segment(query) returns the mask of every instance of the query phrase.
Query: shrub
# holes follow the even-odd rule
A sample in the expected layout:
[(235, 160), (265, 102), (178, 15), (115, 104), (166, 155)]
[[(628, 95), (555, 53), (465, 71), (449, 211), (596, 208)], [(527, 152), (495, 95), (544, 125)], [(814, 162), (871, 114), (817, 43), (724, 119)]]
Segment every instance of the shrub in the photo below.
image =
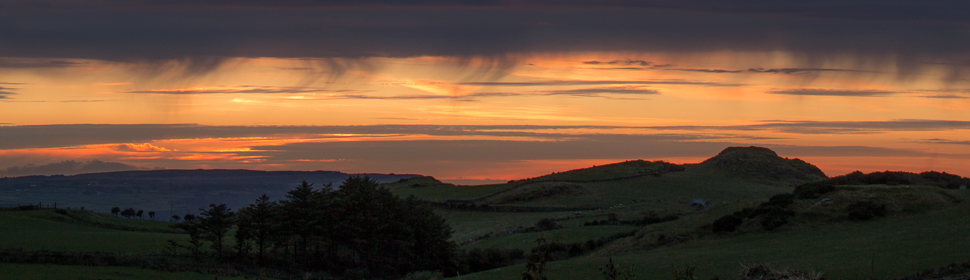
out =
[(439, 271), (434, 272), (430, 271), (420, 271), (416, 272), (411, 272), (406, 275), (400, 280), (433, 280), (444, 279), (443, 274)]
[(835, 187), (831, 183), (823, 182), (813, 182), (797, 186), (793, 192), (794, 198), (801, 199), (814, 199), (819, 197), (823, 194), (831, 192), (835, 190)]
[(535, 227), (537, 231), (544, 231), (557, 229), (561, 228), (561, 225), (555, 221), (551, 219), (547, 218), (543, 218), (536, 223), (534, 227)]
[(767, 264), (758, 264), (748, 267), (742, 265), (742, 271), (740, 274), (740, 280), (822, 280), (821, 273), (811, 272), (804, 272), (796, 270), (777, 270), (772, 268)]
[(783, 208), (773, 208), (764, 214), (762, 218), (761, 224), (764, 229), (768, 230), (772, 230), (777, 228), (783, 225), (788, 223), (788, 217), (793, 216), (794, 212), (782, 209)]
[(883, 204), (877, 204), (873, 202), (869, 201), (860, 201), (847, 206), (846, 211), (848, 212), (848, 216), (850, 220), (858, 221), (862, 221), (869, 220), (875, 217), (884, 217), (886, 214), (886, 206)]
[(711, 229), (715, 232), (731, 232), (735, 231), (736, 227), (742, 224), (744, 222), (741, 218), (734, 215), (725, 215), (714, 222)]
[(779, 194), (770, 198), (768, 202), (761, 205), (772, 206), (780, 207), (784, 208), (794, 203), (794, 198), (795, 198), (793, 194)]

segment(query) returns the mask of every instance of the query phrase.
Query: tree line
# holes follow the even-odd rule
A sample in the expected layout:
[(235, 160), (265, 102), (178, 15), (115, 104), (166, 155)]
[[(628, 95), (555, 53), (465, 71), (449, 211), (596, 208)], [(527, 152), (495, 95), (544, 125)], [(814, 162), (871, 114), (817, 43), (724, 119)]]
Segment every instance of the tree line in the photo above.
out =
[[(433, 213), (430, 206), (412, 197), (400, 199), (367, 177), (349, 177), (335, 190), (330, 183), (317, 188), (305, 181), (287, 193), (285, 199), (275, 202), (264, 194), (249, 205), (234, 212), (224, 204), (210, 205), (208, 209), (201, 209), (200, 216), (186, 215), (181, 222), (172, 226), (187, 232), (189, 236), (188, 244), (170, 241), (173, 250), (185, 250), (199, 260), (247, 265), (295, 273), (310, 273), (350, 279), (399, 277), (414, 271), (440, 271), (450, 276), (459, 269), (457, 245), (449, 241), (452, 231), (442, 218)], [(227, 243), (231, 233), (233, 242)]]

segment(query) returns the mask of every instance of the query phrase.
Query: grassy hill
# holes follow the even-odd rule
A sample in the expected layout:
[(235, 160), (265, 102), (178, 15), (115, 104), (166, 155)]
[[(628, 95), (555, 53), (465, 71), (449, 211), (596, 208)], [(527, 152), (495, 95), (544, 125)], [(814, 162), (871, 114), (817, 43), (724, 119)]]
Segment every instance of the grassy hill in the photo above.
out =
[(0, 248), (5, 249), (15, 248), (29, 250), (42, 250), (75, 252), (157, 253), (165, 251), (167, 240), (184, 241), (188, 239), (186, 235), (169, 232), (168, 223), (155, 221), (126, 219), (79, 210), (62, 211), (63, 215), (52, 209), (22, 211), (18, 210), (0, 211)]
[[(514, 231), (530, 227), (543, 218), (553, 219), (567, 227), (576, 227), (614, 215), (620, 220), (640, 219), (652, 213), (662, 216), (671, 215), (692, 215), (698, 211), (688, 203), (695, 199), (703, 199), (723, 209), (732, 209), (766, 199), (772, 196), (793, 191), (795, 184), (821, 180), (827, 178), (815, 167), (796, 159), (785, 159), (764, 148), (748, 147), (744, 148), (730, 148), (703, 163), (681, 165), (658, 161), (634, 160), (561, 172), (500, 184), (477, 186), (462, 186), (439, 182), (431, 177), (418, 177), (405, 179), (383, 185), (399, 196), (413, 195), (420, 199), (459, 206), (473, 205), (495, 207), (500, 211), (469, 210), (458, 207), (440, 207), (438, 211), (456, 231), (453, 240), (476, 247), (485, 247), (474, 243), (497, 244), (505, 242), (488, 240), (494, 238), (514, 240), (534, 239), (535, 234), (521, 234)], [(564, 240), (594, 239), (612, 235), (615, 231), (583, 229), (582, 237), (564, 236)], [(768, 174), (762, 172), (739, 172), (738, 169), (759, 171), (763, 166), (783, 166), (776, 172)]]
[[(730, 170), (731, 176), (722, 175), (721, 180), (738, 180), (752, 185), (771, 184), (778, 188), (790, 190), (759, 199), (739, 199), (731, 203), (717, 203), (704, 211), (680, 211), (678, 220), (642, 226), (634, 235), (616, 240), (585, 255), (548, 263), (548, 276), (552, 279), (596, 279), (602, 277), (599, 269), (611, 257), (624, 266), (637, 265), (637, 279), (657, 279), (670, 278), (675, 267), (697, 266), (697, 279), (715, 277), (736, 278), (743, 265), (769, 263), (777, 267), (819, 271), (828, 279), (894, 278), (970, 259), (970, 238), (965, 237), (970, 230), (970, 203), (970, 191), (958, 189), (968, 178), (937, 172), (910, 173), (898, 172), (853, 173), (823, 180), (821, 172), (814, 172), (813, 167), (796, 160), (779, 161), (773, 153), (753, 148), (754, 153), (744, 154), (735, 149), (727, 149), (719, 155), (700, 164), (688, 166), (682, 174)], [(461, 279), (514, 279), (526, 268), (520, 264), (466, 275)], [(730, 230), (718, 232), (717, 223), (729, 217), (737, 217), (737, 223)], [(503, 237), (493, 241), (480, 241), (483, 245), (513, 238)], [(766, 172), (764, 166), (782, 166)], [(560, 230), (545, 232), (551, 235)]]
[[(660, 161), (635, 160), (560, 172), (498, 184), (467, 186), (444, 183), (429, 176), (406, 176), (382, 185), (400, 197), (413, 196), (432, 205), (454, 231), (452, 238), (464, 253), (462, 261), (483, 271), (462, 274), (461, 279), (519, 279), (532, 248), (540, 236), (555, 244), (547, 273), (550, 279), (602, 279), (600, 268), (612, 258), (623, 267), (635, 267), (636, 279), (672, 279), (674, 268), (697, 267), (695, 279), (736, 279), (743, 265), (769, 263), (775, 267), (820, 271), (827, 279), (893, 278), (970, 259), (970, 237), (970, 191), (961, 189), (970, 179), (942, 172), (897, 172), (853, 173), (829, 178), (816, 167), (801, 160), (780, 157), (771, 150), (757, 147), (732, 147), (698, 164), (676, 164)], [(0, 275), (22, 275), (24, 279), (51, 279), (50, 275), (79, 275), (94, 279), (199, 279), (210, 277), (203, 274), (176, 274), (140, 269), (147, 256), (165, 256), (167, 240), (187, 241), (188, 235), (173, 231), (166, 222), (122, 218), (75, 209), (9, 210), (0, 212), (0, 259), (23, 255), (47, 257), (46, 253), (109, 256), (133, 260), (122, 266), (90, 267), (59, 264), (15, 264), (0, 262)], [(124, 199), (157, 203), (148, 189), (137, 189)], [(697, 199), (708, 202), (702, 205), (690, 205)]]
[[(915, 213), (900, 212), (884, 218), (861, 222), (838, 221), (806, 222), (772, 231), (756, 231), (745, 233), (720, 235), (710, 234), (687, 241), (648, 249), (617, 250), (640, 246), (638, 236), (618, 241), (609, 248), (588, 256), (549, 263), (549, 279), (597, 279), (602, 277), (598, 268), (607, 262), (608, 257), (613, 256), (616, 262), (625, 265), (637, 265), (637, 279), (671, 279), (672, 266), (697, 266), (697, 279), (708, 279), (717, 276), (727, 279), (735, 278), (741, 268), (740, 264), (770, 263), (776, 267), (785, 267), (819, 271), (828, 279), (860, 279), (870, 277), (870, 267), (875, 278), (897, 277), (970, 259), (966, 253), (970, 247), (970, 238), (966, 237), (970, 229), (970, 204), (964, 202)], [(514, 279), (524, 268), (521, 264), (463, 276), (462, 279)], [(963, 201), (970, 199), (970, 192), (947, 190), (948, 195)], [(647, 234), (637, 233), (641, 239), (652, 239)], [(649, 232), (653, 226), (643, 228), (643, 233)], [(872, 190), (870, 194), (879, 193), (883, 190)], [(939, 190), (925, 190), (934, 193)]]

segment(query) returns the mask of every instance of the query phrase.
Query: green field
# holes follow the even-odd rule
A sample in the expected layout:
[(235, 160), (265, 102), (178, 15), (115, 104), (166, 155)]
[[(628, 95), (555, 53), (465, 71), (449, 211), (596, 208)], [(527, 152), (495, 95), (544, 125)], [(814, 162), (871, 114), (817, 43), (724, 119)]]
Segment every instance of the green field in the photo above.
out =
[[(822, 272), (827, 279), (861, 279), (869, 277), (871, 260), (875, 278), (885, 278), (907, 275), (927, 269), (970, 260), (970, 207), (964, 203), (960, 207), (897, 218), (888, 218), (866, 222), (821, 224), (814, 227), (737, 235), (716, 236), (646, 251), (632, 252), (615, 255), (615, 262), (627, 265), (636, 264), (638, 279), (671, 279), (671, 266), (695, 265), (699, 279), (709, 279), (715, 275), (727, 280), (736, 277), (742, 264), (769, 263), (776, 267), (787, 267)], [(549, 279), (601, 279), (598, 267), (606, 263), (608, 254), (601, 252), (592, 256), (549, 263)], [(524, 269), (522, 264), (463, 276), (462, 279), (515, 279)], [(966, 193), (963, 198), (970, 198)]]
[(89, 280), (123, 280), (136, 279), (149, 280), (160, 279), (209, 280), (216, 279), (252, 279), (254, 278), (216, 276), (187, 272), (165, 272), (145, 269), (126, 267), (99, 267), (60, 265), (38, 264), (18, 264), (0, 263), (0, 274), (4, 279), (17, 280), (57, 280), (66, 279)]
[[(29, 250), (43, 250), (76, 252), (83, 251), (105, 252), (152, 253), (164, 251), (168, 240), (175, 240), (184, 242), (188, 237), (183, 234), (178, 234), (124, 230), (103, 227), (76, 220), (61, 214), (55, 213), (53, 209), (17, 211), (0, 211), (0, 248), (19, 248)], [(123, 225), (153, 229), (164, 229), (168, 223), (142, 220), (129, 220), (121, 218), (107, 217), (103, 214), (95, 214), (103, 216), (93, 220), (114, 220), (110, 224), (117, 226)]]
[(540, 235), (544, 235), (549, 242), (568, 243), (581, 243), (591, 239), (593, 240), (615, 234), (633, 232), (641, 228), (638, 226), (616, 226), (609, 225), (605, 226), (590, 226), (560, 229), (541, 232), (531, 232), (510, 234), (494, 238), (490, 238), (473, 244), (468, 246), (468, 248), (484, 248), (519, 249), (525, 251), (529, 250), (535, 246), (535, 241)]

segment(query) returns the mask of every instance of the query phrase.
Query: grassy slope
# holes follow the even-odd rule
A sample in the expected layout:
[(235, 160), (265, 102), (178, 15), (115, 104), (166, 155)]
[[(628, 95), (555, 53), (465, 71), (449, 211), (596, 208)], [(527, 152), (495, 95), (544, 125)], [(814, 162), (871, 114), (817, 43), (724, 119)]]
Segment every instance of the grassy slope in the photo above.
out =
[(549, 242), (566, 243), (577, 243), (584, 242), (590, 239), (594, 239), (619, 233), (625, 233), (638, 230), (640, 226), (623, 226), (608, 225), (604, 226), (590, 226), (558, 229), (544, 232), (534, 232), (520, 233), (502, 236), (497, 238), (492, 238), (472, 244), (467, 248), (479, 248), (483, 249), (490, 248), (513, 249), (519, 249), (527, 252), (535, 246), (535, 241), (540, 235), (544, 235)]
[(579, 183), (585, 192), (581, 194), (560, 196), (506, 204), (513, 205), (545, 206), (600, 207), (606, 208), (623, 204), (629, 204), (633, 200), (643, 201), (651, 206), (652, 210), (659, 211), (668, 210), (672, 208), (683, 209), (677, 205), (677, 201), (689, 201), (695, 198), (701, 198), (718, 202), (736, 202), (740, 200), (765, 199), (776, 194), (789, 192), (794, 188), (776, 186), (752, 182), (731, 176), (731, 174), (721, 170), (696, 166), (688, 166), (686, 171), (669, 173), (658, 177), (648, 176), (608, 182)]
[(450, 199), (468, 200), (473, 199), (497, 192), (509, 188), (509, 186), (505, 184), (470, 186), (463, 186), (450, 184), (441, 182), (429, 177), (416, 177), (411, 179), (381, 185), (387, 188), (393, 193), (401, 197), (406, 197), (413, 195), (420, 199), (432, 201), (442, 201)]
[[(28, 250), (79, 251), (94, 251), (140, 253), (150, 253), (164, 250), (168, 240), (187, 241), (187, 236), (183, 234), (176, 234), (152, 232), (144, 232), (114, 229), (96, 226), (84, 221), (79, 221), (54, 212), (53, 210), (45, 210), (21, 211), (0, 211), (0, 248), (22, 248)], [(127, 220), (92, 213), (89, 217), (91, 221), (100, 222), (117, 226), (138, 227), (152, 229), (164, 229), (167, 223), (151, 221)], [(77, 216), (87, 216), (85, 213)]]
[[(949, 195), (965, 201), (944, 209), (916, 214), (902, 213), (898, 215), (867, 222), (836, 222), (804, 224), (793, 227), (784, 227), (774, 232), (758, 232), (738, 235), (712, 236), (680, 244), (615, 256), (618, 263), (637, 266), (638, 279), (662, 279), (671, 277), (671, 265), (697, 265), (698, 279), (708, 279), (714, 276), (733, 278), (740, 269), (739, 264), (749, 264), (755, 262), (767, 262), (779, 267), (810, 269), (822, 272), (828, 279), (860, 279), (869, 276), (869, 262), (873, 262), (874, 276), (883, 278), (902, 275), (969, 259), (970, 243), (970, 215), (970, 191), (947, 191)], [(549, 263), (549, 279), (596, 279), (601, 277), (597, 268), (608, 261), (600, 254), (596, 256)], [(524, 268), (519, 265), (466, 275), (461, 279), (514, 279)]]
[[(112, 280), (143, 279), (148, 280), (159, 279), (212, 280), (213, 276), (196, 273), (184, 272), (167, 272), (127, 267), (100, 267), (78, 266), (58, 265), (36, 264), (18, 264), (0, 263), (0, 273), (3, 279), (36, 280), (85, 279)], [(229, 277), (221, 276), (217, 279), (246, 279), (241, 277)]]
[[(737, 205), (747, 205), (754, 201), (762, 201), (776, 194), (790, 192), (793, 188), (754, 182), (740, 178), (720, 169), (689, 164), (684, 171), (667, 173), (660, 176), (649, 175), (651, 171), (663, 166), (658, 163), (643, 161), (628, 161), (618, 163), (551, 174), (531, 179), (547, 181), (587, 181), (617, 178), (629, 178), (624, 180), (601, 182), (569, 183), (582, 186), (581, 192), (508, 203), (499, 203), (495, 205), (578, 207), (595, 207), (601, 210), (534, 213), (461, 211), (440, 209), (436, 211), (445, 218), (455, 232), (452, 239), (462, 244), (473, 238), (477, 238), (487, 234), (492, 235), (468, 246), (486, 248), (497, 244), (510, 244), (510, 240), (535, 239), (531, 235), (524, 237), (520, 234), (508, 235), (511, 230), (533, 226), (541, 218), (559, 219), (567, 229), (577, 227), (585, 222), (604, 219), (608, 213), (616, 213), (621, 220), (639, 219), (651, 211), (661, 215), (674, 214), (692, 214), (697, 211), (680, 203), (696, 198), (703, 198), (720, 205), (728, 204), (732, 210)], [(525, 181), (513, 182), (505, 184), (478, 186), (458, 186), (439, 182), (428, 176), (383, 185), (399, 196), (413, 195), (424, 200), (442, 201), (450, 199), (477, 199), (497, 192), (501, 194), (481, 200), (481, 203), (490, 203), (510, 196), (525, 195), (536, 187), (541, 187), (549, 183), (528, 184), (522, 185)], [(615, 231), (606, 231), (599, 233), (581, 229), (571, 229), (560, 235), (565, 240), (582, 241), (612, 235)], [(667, 232), (685, 231), (679, 225)], [(703, 219), (708, 223), (718, 216)]]

